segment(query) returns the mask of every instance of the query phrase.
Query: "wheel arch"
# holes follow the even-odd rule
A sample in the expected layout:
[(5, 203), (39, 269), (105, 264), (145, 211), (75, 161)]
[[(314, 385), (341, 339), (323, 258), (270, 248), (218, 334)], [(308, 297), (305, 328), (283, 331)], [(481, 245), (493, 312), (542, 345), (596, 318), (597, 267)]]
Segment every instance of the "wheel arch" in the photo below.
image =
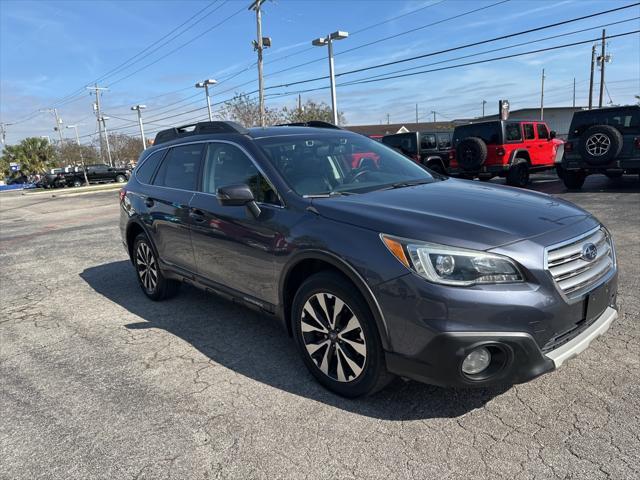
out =
[(438, 164), (443, 170), (444, 172), (448, 171), (444, 161), (441, 156), (436, 156), (432, 155), (432, 156), (427, 157), (423, 164), (428, 167), (429, 167), (433, 164)]
[(140, 221), (134, 219), (129, 222), (126, 229), (126, 234), (125, 234), (127, 250), (128, 251), (130, 260), (133, 262), (133, 250), (135, 238), (141, 233), (145, 234), (157, 258), (159, 258), (157, 249), (151, 237), (148, 233), (147, 230)]
[(520, 163), (520, 159), (525, 159), (527, 163), (530, 167), (531, 165), (531, 158), (529, 152), (525, 149), (515, 149), (511, 154), (510, 163), (509, 161), (510, 165), (514, 165), (518, 163)]
[(333, 271), (339, 273), (353, 284), (365, 300), (373, 315), (381, 340), (384, 349), (389, 351), (390, 347), (387, 328), (382, 311), (372, 291), (362, 276), (356, 271), (354, 267), (338, 256), (326, 252), (313, 250), (301, 253), (289, 261), (283, 270), (279, 284), (279, 313), (289, 336), (293, 335), (292, 328), (291, 310), (294, 297), (300, 285), (310, 276), (321, 271)]

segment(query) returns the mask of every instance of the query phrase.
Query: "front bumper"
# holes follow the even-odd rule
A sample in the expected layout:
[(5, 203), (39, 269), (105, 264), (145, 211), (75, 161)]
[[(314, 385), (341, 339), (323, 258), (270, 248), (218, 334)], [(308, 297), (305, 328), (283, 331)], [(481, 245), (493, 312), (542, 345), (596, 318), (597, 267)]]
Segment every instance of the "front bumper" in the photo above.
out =
[[(531, 335), (524, 332), (448, 332), (435, 337), (430, 346), (433, 361), (422, 362), (393, 353), (386, 353), (387, 368), (392, 373), (430, 384), (452, 387), (486, 386), (490, 385), (523, 383), (562, 366), (565, 362), (581, 353), (597, 338), (606, 332), (618, 316), (616, 308), (608, 307), (593, 323), (590, 327), (564, 345), (545, 354), (540, 349)], [(489, 378), (478, 376), (474, 378), (463, 375), (460, 367), (465, 356), (477, 347), (484, 347), (494, 351), (498, 349), (505, 353), (502, 362)]]

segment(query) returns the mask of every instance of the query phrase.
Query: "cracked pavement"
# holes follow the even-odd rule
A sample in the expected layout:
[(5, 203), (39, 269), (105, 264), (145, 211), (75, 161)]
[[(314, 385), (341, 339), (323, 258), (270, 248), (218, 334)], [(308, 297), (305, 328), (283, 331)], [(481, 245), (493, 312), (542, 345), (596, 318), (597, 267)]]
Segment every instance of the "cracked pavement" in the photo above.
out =
[(186, 285), (175, 299), (157, 304), (146, 299), (139, 289), (119, 238), (117, 191), (56, 198), (10, 193), (0, 195), (0, 479), (114, 479), (305, 478), (319, 479), (410, 478), (627, 479), (640, 478), (640, 184), (635, 176), (614, 182), (600, 176), (589, 177), (584, 191), (568, 193), (554, 176), (536, 175), (532, 188), (566, 198), (593, 212), (614, 234), (620, 267), (619, 318), (606, 335), (559, 370), (522, 385), (498, 389), (452, 390), (399, 380), (372, 397), (350, 401), (336, 396), (320, 387), (306, 371), (290, 339), (275, 322), (242, 307)]

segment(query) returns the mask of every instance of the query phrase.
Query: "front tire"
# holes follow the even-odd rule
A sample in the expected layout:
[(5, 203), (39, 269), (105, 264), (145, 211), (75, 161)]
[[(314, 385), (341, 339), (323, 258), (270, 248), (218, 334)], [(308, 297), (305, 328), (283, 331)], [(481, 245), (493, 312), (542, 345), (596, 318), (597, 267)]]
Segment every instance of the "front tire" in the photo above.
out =
[(134, 242), (133, 255), (133, 262), (136, 269), (138, 283), (146, 296), (152, 300), (157, 301), (163, 300), (172, 297), (177, 293), (180, 286), (180, 282), (173, 280), (166, 279), (159, 268), (158, 261), (154, 250), (150, 242), (145, 234), (141, 233), (136, 238)]
[(371, 394), (385, 387), (394, 377), (386, 371), (382, 345), (374, 318), (365, 300), (355, 290), (354, 285), (343, 277), (333, 272), (320, 272), (307, 279), (301, 286), (295, 296), (292, 308), (292, 324), (295, 340), (304, 362), (312, 375), (326, 388), (342, 396), (352, 398)]
[(127, 180), (125, 176), (123, 175), (117, 175), (115, 179), (117, 183), (125, 183)]

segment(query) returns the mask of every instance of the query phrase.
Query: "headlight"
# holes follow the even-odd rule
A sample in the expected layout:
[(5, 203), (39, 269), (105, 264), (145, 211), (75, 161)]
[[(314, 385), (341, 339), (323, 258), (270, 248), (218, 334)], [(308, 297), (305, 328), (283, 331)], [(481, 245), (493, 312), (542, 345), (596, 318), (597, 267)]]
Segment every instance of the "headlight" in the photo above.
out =
[(522, 282), (524, 277), (514, 262), (507, 257), (484, 252), (404, 239), (381, 234), (382, 241), (396, 258), (407, 267), (431, 282), (448, 285), (463, 286), (470, 286), (478, 284), (493, 284)]

